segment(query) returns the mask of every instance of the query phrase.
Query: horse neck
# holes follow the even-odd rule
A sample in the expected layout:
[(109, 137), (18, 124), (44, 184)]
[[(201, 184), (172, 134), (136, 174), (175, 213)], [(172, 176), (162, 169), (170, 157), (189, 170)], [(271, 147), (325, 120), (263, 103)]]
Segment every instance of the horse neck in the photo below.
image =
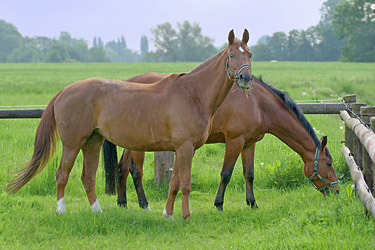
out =
[(189, 79), (190, 92), (193, 98), (199, 98), (200, 102), (203, 107), (207, 108), (210, 114), (213, 115), (226, 98), (233, 84), (233, 83), (228, 77), (225, 70), (226, 56), (225, 50), (217, 55), (209, 59), (187, 74), (190, 78)]
[(294, 113), (291, 109), (289, 109), (281, 99), (269, 90), (255, 96), (259, 100), (258, 105), (262, 109), (264, 125), (266, 132), (273, 134), (285, 143), (296, 152), (300, 155), (305, 164), (314, 161), (316, 146), (314, 140), (308, 131)]

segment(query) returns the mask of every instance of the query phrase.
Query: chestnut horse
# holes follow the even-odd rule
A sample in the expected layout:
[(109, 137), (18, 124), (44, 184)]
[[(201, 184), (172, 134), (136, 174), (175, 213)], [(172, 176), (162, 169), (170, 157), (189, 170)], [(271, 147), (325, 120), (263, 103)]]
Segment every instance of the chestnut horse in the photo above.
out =
[[(254, 156), (255, 144), (263, 138), (265, 133), (271, 133), (283, 141), (301, 156), (304, 163), (304, 174), (323, 195), (331, 190), (338, 189), (338, 179), (332, 166), (332, 159), (327, 147), (327, 137), (323, 137), (320, 142), (312, 127), (294, 101), (283, 92), (262, 81), (254, 78), (251, 91), (246, 95), (235, 86), (215, 115), (211, 132), (206, 143), (226, 143), (226, 148), (220, 183), (214, 204), (219, 210), (223, 210), (224, 193), (231, 176), (237, 157), (241, 154), (243, 166), (243, 173), (246, 184), (246, 202), (253, 208), (257, 207), (253, 191), (254, 169)], [(142, 183), (144, 152), (138, 152), (125, 150), (118, 165), (119, 169), (118, 205), (126, 206), (126, 182), (129, 171), (132, 175), (139, 201), (140, 207), (145, 208), (149, 206), (144, 192)], [(168, 74), (158, 73), (146, 73), (126, 80), (147, 83), (151, 83), (168, 76)], [(104, 147), (108, 153), (104, 155), (106, 169), (115, 167), (108, 164), (110, 159), (114, 154), (117, 158), (116, 148), (105, 142)]]
[(88, 79), (71, 84), (55, 95), (50, 102), (43, 114), (36, 133), (34, 152), (31, 160), (27, 167), (20, 172), (19, 176), (8, 184), (7, 189), (12, 193), (16, 192), (45, 167), (51, 154), (56, 147), (55, 143), (57, 132), (62, 140), (62, 158), (56, 174), (57, 188), (57, 213), (65, 212), (64, 190), (77, 155), (81, 149), (83, 153), (83, 170), (81, 178), (90, 204), (93, 211), (102, 211), (95, 191), (96, 173), (99, 159), (100, 151), (104, 138), (119, 146), (138, 151), (176, 151), (176, 158), (166, 206), (163, 212), (165, 216), (172, 216), (175, 198), (180, 187), (182, 192), (182, 217), (191, 220), (189, 205), (189, 196), (191, 189), (191, 163), (195, 150), (204, 144), (209, 134), (212, 117), (227, 96), (234, 82), (244, 90), (249, 90), (252, 80), (250, 61), (251, 53), (247, 47), (249, 36), (248, 30), (244, 31), (242, 40), (235, 39), (233, 29), (228, 36), (228, 47), (187, 74), (174, 74), (153, 84), (140, 84), (128, 82), (103, 79)]

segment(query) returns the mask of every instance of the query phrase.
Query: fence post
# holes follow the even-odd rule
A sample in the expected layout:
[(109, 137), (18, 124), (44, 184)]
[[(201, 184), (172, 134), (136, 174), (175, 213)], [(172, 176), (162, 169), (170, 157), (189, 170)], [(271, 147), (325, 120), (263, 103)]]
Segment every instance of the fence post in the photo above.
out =
[(154, 164), (155, 170), (155, 182), (159, 187), (164, 181), (168, 184), (170, 180), (173, 167), (174, 159), (174, 152), (170, 151), (163, 151), (159, 152), (155, 152), (154, 155), (154, 160), (155, 166)]
[[(375, 117), (371, 117), (370, 119), (371, 129), (375, 134)], [(375, 190), (375, 162), (372, 162), (373, 172), (373, 187)], [(375, 191), (374, 189), (372, 193), (373, 195), (375, 198)]]
[[(353, 149), (352, 153), (354, 154), (354, 159), (358, 167), (360, 167), (362, 170), (362, 154), (363, 150), (362, 149), (362, 145), (359, 138), (358, 137), (354, 135), (354, 130), (352, 136), (353, 140), (352, 147), (353, 145)], [(360, 108), (361, 106), (365, 106), (368, 104), (364, 103), (353, 103), (352, 106), (352, 111), (357, 114), (361, 113), (360, 112)], [(351, 116), (353, 115), (351, 114), (350, 114)]]
[[(352, 153), (353, 151), (353, 139), (354, 135), (353, 131), (345, 126), (345, 144), (349, 149)], [(345, 95), (343, 98), (344, 102), (351, 105), (354, 103), (356, 103), (356, 96), (355, 94), (351, 94), (349, 95)]]

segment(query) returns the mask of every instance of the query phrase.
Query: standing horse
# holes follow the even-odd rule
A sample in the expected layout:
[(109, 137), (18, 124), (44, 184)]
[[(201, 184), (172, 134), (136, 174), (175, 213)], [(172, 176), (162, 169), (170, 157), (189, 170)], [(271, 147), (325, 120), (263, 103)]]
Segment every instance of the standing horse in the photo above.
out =
[[(324, 194), (335, 189), (338, 191), (338, 179), (332, 166), (332, 159), (327, 147), (327, 137), (323, 137), (320, 142), (312, 127), (294, 101), (283, 92), (260, 80), (254, 79), (251, 91), (246, 95), (234, 86), (226, 99), (215, 115), (211, 132), (206, 143), (226, 143), (225, 157), (221, 173), (221, 180), (214, 204), (219, 210), (223, 210), (224, 194), (226, 187), (230, 180), (234, 166), (239, 154), (241, 154), (243, 166), (243, 173), (246, 184), (246, 202), (253, 208), (257, 207), (253, 191), (254, 169), (254, 158), (255, 144), (263, 138), (265, 133), (271, 133), (280, 139), (300, 155), (304, 163), (304, 175), (312, 182), (314, 187)], [(135, 184), (140, 206), (144, 208), (149, 206), (142, 185), (144, 152), (136, 152), (125, 149), (118, 166), (119, 168), (118, 204), (126, 207), (126, 181), (130, 170)], [(147, 73), (133, 77), (127, 80), (145, 83), (151, 83), (168, 76), (168, 74), (156, 73)], [(109, 153), (105, 158), (106, 170), (109, 166), (108, 162), (110, 155), (116, 155), (116, 152), (111, 152), (108, 148)], [(104, 147), (111, 146), (105, 142)]]
[(54, 150), (57, 130), (62, 142), (62, 157), (56, 174), (57, 188), (57, 213), (65, 212), (64, 190), (68, 180), (69, 175), (79, 151), (83, 150), (83, 170), (81, 178), (90, 204), (93, 211), (102, 211), (95, 191), (96, 173), (99, 159), (100, 151), (104, 138), (119, 146), (138, 151), (176, 151), (176, 158), (167, 201), (164, 212), (167, 217), (172, 215), (176, 195), (180, 187), (182, 192), (182, 217), (191, 220), (189, 205), (189, 196), (191, 189), (191, 163), (195, 150), (204, 144), (209, 134), (212, 117), (227, 95), (235, 81), (241, 89), (248, 90), (252, 82), (250, 61), (251, 53), (247, 47), (249, 34), (246, 29), (241, 40), (235, 39), (233, 29), (228, 36), (228, 47), (187, 74), (174, 74), (158, 82), (151, 84), (144, 84), (102, 79), (88, 79), (71, 84), (55, 95), (50, 102), (44, 112), (36, 133), (34, 152), (31, 160), (27, 167), (6, 187), (12, 194), (21, 188), (45, 167), (51, 154)]

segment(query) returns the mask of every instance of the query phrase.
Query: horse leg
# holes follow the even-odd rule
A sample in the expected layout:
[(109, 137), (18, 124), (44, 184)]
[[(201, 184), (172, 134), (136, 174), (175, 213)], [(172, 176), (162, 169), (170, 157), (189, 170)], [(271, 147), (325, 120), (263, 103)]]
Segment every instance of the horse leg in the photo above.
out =
[(118, 198), (117, 202), (119, 206), (127, 207), (127, 203), (126, 190), (127, 180), (129, 173), (129, 167), (131, 160), (131, 151), (126, 149), (125, 149), (118, 164), (119, 173), (118, 174)]
[(173, 211), (175, 198), (178, 192), (180, 184), (180, 181), (178, 173), (177, 165), (176, 161), (177, 157), (175, 157), (174, 162), (173, 170), (172, 171), (171, 178), (169, 184), (169, 191), (166, 205), (164, 209), (163, 214), (166, 218), (170, 218), (173, 219)]
[(72, 148), (67, 146), (63, 146), (62, 158), (61, 158), (60, 162), (59, 167), (56, 172), (57, 197), (57, 208), (56, 212), (60, 214), (65, 213), (65, 200), (64, 195), (66, 184), (67, 184), (70, 172), (74, 164), (76, 158), (79, 151), (79, 148)]
[(249, 145), (251, 146), (246, 147), (242, 150), (241, 155), (243, 166), (243, 174), (245, 179), (246, 185), (246, 199), (247, 205), (251, 206), (251, 208), (258, 208), (257, 204), (256, 203), (253, 189), (254, 173), (254, 162), (255, 144)]
[[(177, 175), (179, 179), (179, 182), (182, 194), (182, 209), (181, 214), (184, 219), (189, 219), (191, 222), (191, 217), (189, 207), (189, 197), (191, 190), (191, 168), (192, 160), (194, 153), (194, 147), (192, 143), (186, 142), (176, 149), (176, 155), (175, 166), (178, 170)], [(175, 197), (178, 191), (177, 180), (171, 180), (169, 193), (165, 210), (167, 215), (173, 215), (173, 208)], [(176, 178), (176, 176), (173, 176), (174, 169), (172, 173), (172, 178)]]
[(225, 156), (223, 165), (221, 173), (221, 177), (219, 186), (214, 205), (216, 206), (219, 211), (223, 210), (224, 195), (226, 187), (229, 182), (237, 159), (243, 147), (244, 143), (244, 141), (242, 137), (238, 137), (234, 139), (226, 139), (226, 145)]
[(135, 186), (140, 207), (143, 208), (150, 210), (150, 208), (144, 191), (143, 184), (142, 179), (143, 181), (143, 166), (144, 162), (145, 152), (142, 152), (132, 151), (131, 156), (130, 172), (132, 176), (133, 180)]
[(96, 192), (95, 193), (96, 175), (100, 154), (100, 150), (104, 140), (102, 136), (94, 132), (87, 140), (85, 144), (83, 145), (82, 150), (84, 158), (83, 165), (83, 169), (81, 179), (83, 183), (90, 205), (93, 212), (102, 212), (99, 202), (98, 203)]

